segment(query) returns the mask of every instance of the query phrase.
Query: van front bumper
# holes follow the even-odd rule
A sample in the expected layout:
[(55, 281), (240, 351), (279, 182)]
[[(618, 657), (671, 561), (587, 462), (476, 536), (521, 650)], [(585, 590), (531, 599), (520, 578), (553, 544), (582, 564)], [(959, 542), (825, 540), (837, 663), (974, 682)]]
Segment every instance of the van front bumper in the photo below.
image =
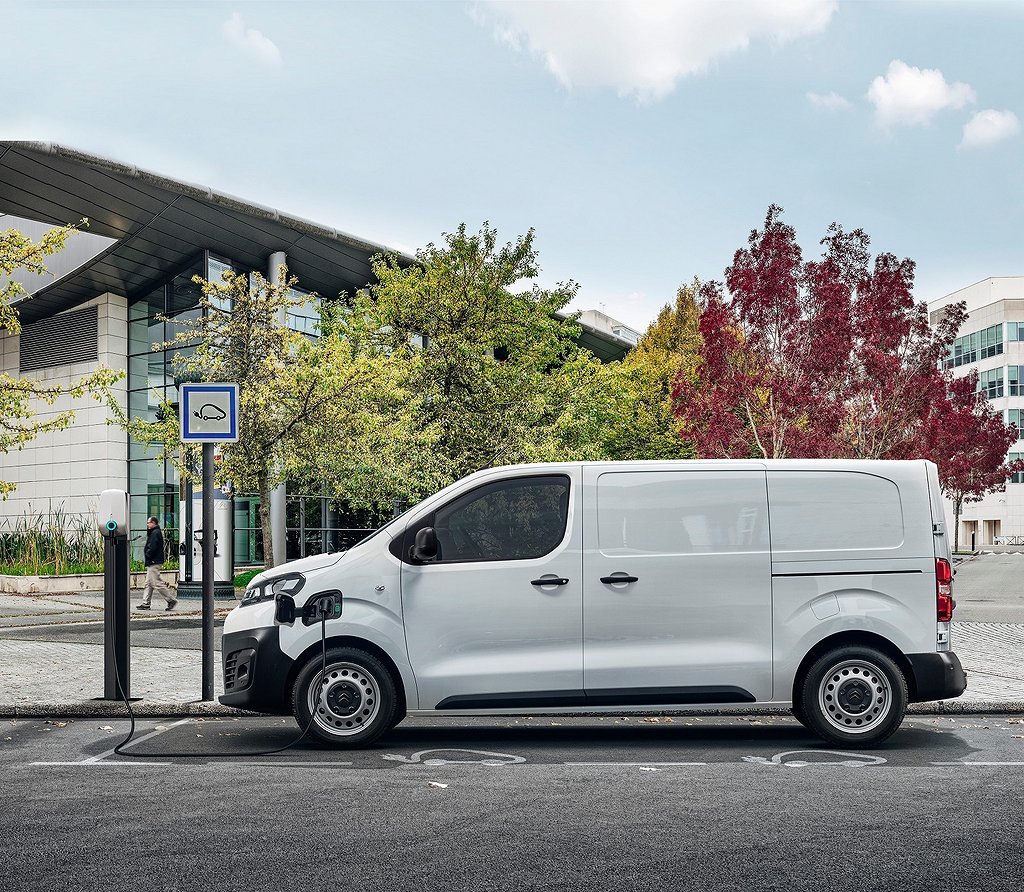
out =
[(958, 697), (966, 690), (967, 684), (966, 674), (956, 654), (948, 651), (907, 655), (913, 671), (913, 690), (909, 702), (920, 702), (954, 698)]
[(222, 647), (225, 693), (218, 698), (222, 704), (251, 711), (278, 714), (290, 714), (291, 708), (288, 698), (287, 681), (293, 660), (281, 651), (278, 627), (274, 626), (228, 633), (223, 636)]

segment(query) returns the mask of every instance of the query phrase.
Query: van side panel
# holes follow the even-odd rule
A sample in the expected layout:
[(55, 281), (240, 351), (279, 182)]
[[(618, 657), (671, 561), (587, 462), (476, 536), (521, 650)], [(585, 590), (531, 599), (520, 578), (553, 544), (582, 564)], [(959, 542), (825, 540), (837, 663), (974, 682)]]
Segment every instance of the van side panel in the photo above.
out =
[(600, 466), (586, 468), (584, 644), (584, 682), (588, 699), (597, 697), (606, 702), (632, 702), (625, 697), (648, 697), (648, 703), (672, 703), (768, 701), (772, 694), (771, 592), (765, 471), (755, 465), (726, 467), (693, 462), (671, 470)]
[(935, 569), (930, 496), (923, 462), (871, 462), (870, 473), (852, 469), (768, 470), (772, 555), (773, 622), (775, 649), (775, 699), (788, 699), (800, 661), (815, 644), (841, 631), (867, 631), (881, 636), (909, 655), (935, 650)]

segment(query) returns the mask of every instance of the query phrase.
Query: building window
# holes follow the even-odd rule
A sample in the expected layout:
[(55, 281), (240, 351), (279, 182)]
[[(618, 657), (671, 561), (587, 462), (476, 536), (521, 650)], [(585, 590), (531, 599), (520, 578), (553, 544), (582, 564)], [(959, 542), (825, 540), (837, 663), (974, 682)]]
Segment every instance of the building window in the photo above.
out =
[[(1011, 475), (1009, 479), (1009, 483), (1024, 483), (1024, 472), (1018, 472)], [(1008, 462), (1012, 463), (1012, 462), (1024, 459), (1024, 453), (1018, 452), (1012, 452), (1008, 454)]]
[[(1004, 386), (1003, 367), (994, 369), (984, 371), (979, 374), (978, 385), (978, 390), (990, 399), (1004, 396)], [(1010, 367), (1014, 369), (1019, 367)]]
[(1022, 366), (1007, 366), (1007, 376), (1008, 392), (1010, 396), (1020, 396), (1024, 395), (1024, 388), (1022, 388), (1021, 374)]
[(1007, 424), (1016, 428), (1018, 433), (1018, 440), (1021, 440), (1021, 432), (1024, 428), (1024, 424), (1022, 424), (1022, 416), (1024, 416), (1024, 410), (1020, 409), (1008, 409), (1006, 415), (1006, 422)]
[(305, 299), (303, 303), (290, 307), (286, 314), (286, 324), (291, 330), (302, 333), (313, 339), (319, 338), (321, 317), (320, 308), (320, 299), (315, 297), (309, 298), (308, 293), (295, 288), (289, 288), (288, 292), (290, 299)]
[(953, 342), (949, 355), (944, 364), (947, 369), (974, 362), (980, 359), (988, 358), (1003, 353), (1003, 327), (1000, 323), (983, 330), (959, 337)]
[(1014, 342), (1024, 341), (1024, 322), (1007, 322), (1007, 341)]

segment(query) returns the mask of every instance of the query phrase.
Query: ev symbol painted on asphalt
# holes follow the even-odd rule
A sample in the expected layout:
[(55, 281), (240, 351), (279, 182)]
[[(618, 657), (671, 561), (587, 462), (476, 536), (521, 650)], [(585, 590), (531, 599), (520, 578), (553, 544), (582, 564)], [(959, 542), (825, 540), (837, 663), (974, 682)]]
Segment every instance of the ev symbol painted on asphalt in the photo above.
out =
[[(381, 757), (385, 760), (399, 762), (406, 766), (417, 765), (429, 766), (433, 767), (447, 765), (475, 765), (497, 766), (526, 763), (526, 759), (520, 756), (482, 751), (463, 749), (435, 749), (416, 752), (410, 758), (403, 755), (387, 754)], [(468, 754), (487, 757), (482, 759), (446, 758), (435, 756), (423, 758), (430, 755), (439, 753), (448, 754)]]
[(229, 383), (189, 383), (181, 385), (180, 402), (181, 442), (234, 442), (238, 440), (238, 384)]
[[(835, 765), (847, 767), (861, 767), (886, 764), (887, 760), (882, 757), (836, 751), (820, 750), (805, 750), (803, 751), (790, 751), (779, 753), (770, 758), (751, 756), (742, 757), (742, 761), (753, 764), (776, 765), (797, 768), (822, 765)], [(834, 756), (845, 757), (839, 761), (805, 758), (794, 759), (790, 757), (801, 756)]]

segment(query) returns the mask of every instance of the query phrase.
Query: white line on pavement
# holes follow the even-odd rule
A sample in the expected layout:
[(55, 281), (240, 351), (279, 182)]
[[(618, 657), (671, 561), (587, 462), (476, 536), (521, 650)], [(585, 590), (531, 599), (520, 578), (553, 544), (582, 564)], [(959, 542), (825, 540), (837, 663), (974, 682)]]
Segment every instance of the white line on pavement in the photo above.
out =
[(107, 761), (103, 762), (81, 761), (76, 762), (38, 762), (28, 763), (32, 766), (66, 766), (85, 767), (132, 766), (136, 767), (157, 766), (167, 766), (175, 763), (146, 761), (124, 762)]
[(1024, 761), (934, 761), (930, 764), (942, 766), (950, 766), (954, 765), (965, 766), (1024, 766)]
[(627, 766), (631, 767), (642, 766), (703, 766), (708, 763), (702, 762), (596, 762), (565, 762), (561, 764), (569, 766)]
[(221, 762), (210, 762), (206, 764), (220, 764), (228, 767), (237, 766), (269, 766), (276, 767), (280, 766), (311, 767), (317, 768), (325, 766), (352, 766), (354, 762), (348, 761), (332, 761), (328, 762), (314, 761), (252, 761), (244, 760)]
[[(98, 755), (76, 762), (34, 762), (29, 764), (35, 766), (95, 765), (99, 764), (116, 766), (137, 765), (151, 765), (155, 764), (166, 765), (174, 763), (159, 763), (139, 761), (135, 762), (117, 762), (113, 761), (107, 762), (101, 761), (113, 754), (118, 747), (114, 747)], [(173, 723), (168, 726), (160, 728), (130, 742), (125, 748), (133, 747), (156, 736), (160, 735), (173, 728), (191, 721), (190, 717)], [(154, 754), (155, 758), (159, 758), (159, 754)]]
[[(173, 723), (170, 725), (162, 728), (158, 728), (147, 734), (130, 742), (124, 749), (132, 748), (156, 736), (158, 736), (170, 730), (183, 724), (193, 721), (191, 718), (185, 718)], [(83, 764), (98, 762), (115, 753), (117, 746), (107, 751), (96, 756), (83, 760)], [(124, 764), (133, 764), (126, 761)], [(159, 758), (159, 753), (154, 755)]]

